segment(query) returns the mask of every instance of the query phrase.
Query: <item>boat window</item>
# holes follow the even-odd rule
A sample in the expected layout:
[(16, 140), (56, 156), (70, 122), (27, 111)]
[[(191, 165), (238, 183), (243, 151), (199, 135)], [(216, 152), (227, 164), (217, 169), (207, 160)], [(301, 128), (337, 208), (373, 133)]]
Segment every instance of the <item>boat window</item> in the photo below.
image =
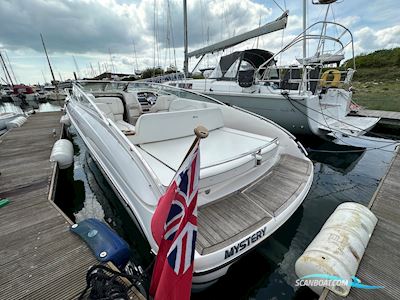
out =
[(239, 71), (245, 71), (254, 70), (254, 69), (253, 65), (248, 62), (244, 60), (243, 59), (240, 65)]
[(224, 76), (226, 78), (236, 78), (237, 73), (240, 60), (240, 58), (238, 58), (231, 66), (227, 71)]
[(279, 79), (279, 74), (278, 69), (273, 66), (273, 67), (267, 69), (267, 78), (271, 80), (278, 79)]
[(217, 66), (212, 72), (209, 77), (211, 79), (221, 78), (222, 77), (222, 73), (220, 65), (218, 64)]

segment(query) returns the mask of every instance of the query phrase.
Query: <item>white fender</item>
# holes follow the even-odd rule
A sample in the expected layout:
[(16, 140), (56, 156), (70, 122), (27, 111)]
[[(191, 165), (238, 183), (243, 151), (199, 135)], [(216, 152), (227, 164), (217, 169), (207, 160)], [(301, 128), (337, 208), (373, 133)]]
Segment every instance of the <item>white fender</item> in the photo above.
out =
[(71, 125), (71, 121), (68, 115), (63, 115), (60, 120), (60, 123), (68, 127)]
[[(360, 204), (352, 202), (340, 204), (326, 222), (318, 234), (296, 262), (295, 267), (296, 274), (299, 278), (313, 274), (325, 274), (339, 277), (350, 282), (355, 275), (370, 238), (377, 222), (377, 217), (366, 207)], [(315, 292), (320, 295), (325, 287), (337, 294), (344, 297), (348, 295), (351, 287), (346, 285), (338, 285), (329, 286), (308, 286)], [(322, 278), (314, 278), (319, 281)]]
[(69, 140), (65, 139), (60, 139), (54, 144), (50, 157), (50, 161), (53, 162), (57, 162), (60, 169), (65, 169), (72, 165), (73, 161), (73, 155), (74, 155), (72, 143)]
[(24, 116), (19, 116), (8, 122), (6, 126), (7, 126), (7, 129), (15, 128), (20, 127), (27, 121), (27, 118), (23, 117)]

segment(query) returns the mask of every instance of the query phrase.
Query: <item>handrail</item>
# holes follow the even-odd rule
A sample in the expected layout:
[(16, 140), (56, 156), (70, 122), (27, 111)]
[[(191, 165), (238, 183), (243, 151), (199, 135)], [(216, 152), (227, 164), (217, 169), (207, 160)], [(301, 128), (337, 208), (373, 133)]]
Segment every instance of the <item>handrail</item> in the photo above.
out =
[[(353, 66), (354, 71), (355, 69), (354, 44), (353, 36), (350, 30), (346, 27), (336, 22), (324, 21), (319, 21), (311, 25), (303, 31), (284, 47), (276, 53), (269, 59), (259, 66), (255, 73), (256, 74), (261, 74), (260, 71), (266, 69), (265, 65), (266, 66), (279, 55), (283, 52), (287, 51), (287, 50), (305, 39), (314, 39), (321, 36), (313, 35), (303, 35), (307, 32), (313, 27), (322, 24), (329, 24), (336, 25), (343, 28), (344, 30), (340, 37), (341, 37), (347, 32), (350, 36), (350, 41), (352, 46)], [(336, 41), (337, 43), (340, 39), (328, 36), (325, 36), (325, 38)], [(343, 43), (339, 42), (342, 45), (342, 49), (338, 50), (337, 53), (344, 49), (349, 43), (344, 46), (343, 47)]]
[(278, 137), (277, 137), (272, 140), (254, 149), (244, 153), (242, 153), (238, 155), (231, 158), (219, 161), (216, 162), (210, 165), (205, 166), (200, 169), (202, 170), (213, 167), (219, 165), (236, 160), (244, 157), (251, 154), (257, 154), (260, 150), (269, 146), (273, 144), (278, 144), (279, 140)]
[[(151, 168), (147, 162), (142, 156), (135, 146), (131, 142), (121, 131), (116, 125), (113, 121), (105, 117), (104, 115), (95, 104), (78, 86), (74, 84), (73, 87), (73, 92), (84, 96), (88, 101), (100, 117), (103, 122), (107, 127), (111, 127), (113, 130), (114, 136), (116, 136), (119, 143), (128, 150), (128, 153), (134, 152), (136, 156), (140, 161), (143, 166), (154, 182), (157, 187), (157, 189), (161, 195), (164, 191), (161, 190), (162, 183), (158, 177)], [(135, 156), (130, 155), (134, 160)], [(143, 173), (145, 176), (147, 174)]]
[(160, 193), (161, 194), (164, 192), (159, 188), (163, 185), (162, 184), (158, 177), (151, 168), (150, 166), (137, 149), (132, 143), (120, 129), (116, 126), (114, 122), (108, 119), (109, 120), (109, 124), (114, 130), (117, 134), (127, 145), (130, 151), (134, 152), (140, 160), (146, 169), (146, 171), (150, 174), (152, 178), (155, 182), (157, 186)]

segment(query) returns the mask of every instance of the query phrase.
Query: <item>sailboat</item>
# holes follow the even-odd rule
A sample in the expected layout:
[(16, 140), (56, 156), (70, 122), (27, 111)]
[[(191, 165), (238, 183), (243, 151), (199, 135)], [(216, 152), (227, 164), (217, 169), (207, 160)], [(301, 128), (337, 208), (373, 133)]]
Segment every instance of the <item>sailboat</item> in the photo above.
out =
[[(293, 133), (306, 135), (311, 134), (333, 139), (337, 135), (348, 135), (359, 136), (365, 134), (378, 122), (380, 118), (350, 116), (352, 100), (351, 81), (355, 71), (354, 47), (353, 36), (349, 29), (339, 23), (328, 21), (327, 17), (330, 6), (335, 0), (321, 0), (312, 2), (319, 5), (328, 5), (324, 20), (306, 27), (304, 10), (303, 32), (298, 35), (288, 44), (275, 54), (269, 51), (261, 49), (252, 49), (234, 52), (228, 55), (222, 56), (217, 66), (207, 79), (186, 79), (184, 83), (186, 87), (210, 96), (228, 104), (238, 106), (270, 119)], [(185, 71), (187, 75), (188, 58), (195, 57), (202, 59), (206, 54), (224, 50), (252, 38), (271, 32), (285, 28), (288, 16), (286, 11), (280, 18), (259, 28), (189, 53), (185, 52)], [(282, 56), (299, 43), (303, 43), (303, 57), (298, 59), (298, 64), (286, 66), (277, 64), (278, 55)], [(306, 41), (316, 41), (317, 49), (314, 55), (306, 58)], [(346, 69), (337, 67), (344, 58), (345, 49), (350, 48), (352, 56)], [(337, 51), (329, 52), (326, 46), (327, 42), (335, 44)], [(334, 36), (330, 34), (332, 26), (338, 28), (340, 33)], [(173, 86), (183, 86), (180, 82), (175, 81), (166, 83)]]

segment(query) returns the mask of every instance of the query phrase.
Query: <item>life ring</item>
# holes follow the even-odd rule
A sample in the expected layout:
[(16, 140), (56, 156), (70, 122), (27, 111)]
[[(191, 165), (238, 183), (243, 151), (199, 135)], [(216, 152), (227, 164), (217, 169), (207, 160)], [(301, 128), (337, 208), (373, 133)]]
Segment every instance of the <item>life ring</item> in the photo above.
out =
[[(339, 70), (335, 69), (329, 69), (322, 74), (321, 79), (321, 86), (324, 87), (338, 87), (340, 82), (341, 76), (341, 74)], [(331, 73), (333, 76), (333, 80), (328, 80), (328, 77)]]

